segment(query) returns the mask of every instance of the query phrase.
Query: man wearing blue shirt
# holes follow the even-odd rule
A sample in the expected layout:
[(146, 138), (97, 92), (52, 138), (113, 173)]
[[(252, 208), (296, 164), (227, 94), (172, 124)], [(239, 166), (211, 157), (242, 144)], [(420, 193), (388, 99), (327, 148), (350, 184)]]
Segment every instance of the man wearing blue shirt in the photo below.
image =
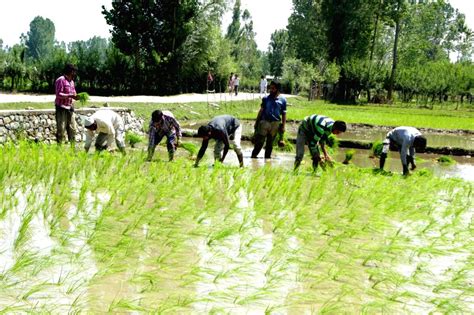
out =
[(286, 121), (286, 110), (287, 104), (286, 99), (282, 96), (280, 96), (281, 86), (280, 82), (272, 81), (270, 84), (270, 94), (262, 99), (262, 104), (255, 123), (255, 145), (251, 157), (256, 159), (266, 141), (265, 150), (265, 158), (267, 159), (271, 158), (271, 154), (273, 149), (273, 142), (276, 136), (277, 132), (284, 133)]

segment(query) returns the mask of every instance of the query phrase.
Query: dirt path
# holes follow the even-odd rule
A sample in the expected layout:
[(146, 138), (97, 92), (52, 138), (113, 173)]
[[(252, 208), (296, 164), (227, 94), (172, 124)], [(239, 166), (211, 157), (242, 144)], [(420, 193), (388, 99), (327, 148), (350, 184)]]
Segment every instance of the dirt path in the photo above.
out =
[[(112, 96), (108, 97), (98, 96), (91, 96), (89, 101), (94, 102), (127, 103), (177, 103), (208, 102), (217, 103), (223, 101), (237, 101), (256, 100), (260, 98), (260, 94), (256, 93), (241, 93), (237, 96), (226, 93), (219, 93), (215, 94), (185, 94), (170, 96)], [(16, 94), (6, 93), (0, 93), (0, 103), (17, 103), (26, 102), (37, 103), (54, 102), (55, 95)], [(291, 95), (283, 95), (286, 97), (294, 97)]]

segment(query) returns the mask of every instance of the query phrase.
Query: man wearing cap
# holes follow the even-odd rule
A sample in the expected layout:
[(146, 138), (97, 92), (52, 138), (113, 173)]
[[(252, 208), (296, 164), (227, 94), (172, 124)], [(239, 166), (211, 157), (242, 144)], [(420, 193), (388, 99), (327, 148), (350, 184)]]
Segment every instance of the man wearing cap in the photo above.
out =
[(287, 103), (285, 98), (280, 95), (281, 85), (279, 82), (273, 81), (270, 84), (270, 94), (262, 99), (261, 107), (256, 119), (255, 128), (255, 145), (251, 157), (256, 159), (266, 141), (265, 150), (265, 158), (270, 160), (273, 147), (273, 142), (278, 132), (285, 134), (286, 114)]
[(238, 119), (230, 115), (223, 115), (214, 117), (207, 125), (201, 126), (198, 130), (198, 136), (203, 138), (202, 145), (198, 153), (195, 164), (196, 168), (204, 155), (210, 139), (215, 139), (216, 141), (214, 152), (214, 159), (223, 162), (227, 154), (231, 143), (238, 157), (240, 167), (243, 167), (243, 157), (240, 142), (241, 144), (242, 127)]
[(124, 121), (120, 115), (109, 109), (100, 109), (92, 115), (84, 119), (84, 125), (86, 129), (85, 151), (88, 152), (96, 133), (98, 134), (95, 143), (96, 152), (108, 149), (110, 151), (115, 140), (115, 142), (119, 151), (125, 154), (124, 131)]
[(67, 64), (64, 70), (64, 74), (55, 81), (55, 91), (56, 95), (55, 102), (55, 116), (57, 129), (56, 136), (57, 143), (60, 144), (64, 141), (64, 132), (67, 132), (69, 142), (74, 144), (75, 138), (75, 128), (74, 113), (73, 100), (78, 100), (73, 79), (76, 77), (77, 68), (71, 64)]
[(386, 139), (384, 140), (382, 153), (380, 159), (380, 169), (383, 170), (388, 152), (391, 149), (399, 151), (403, 169), (403, 175), (408, 175), (409, 173), (408, 164), (411, 164), (411, 170), (415, 170), (416, 166), (414, 161), (415, 155), (415, 151), (421, 153), (425, 151), (427, 143), (426, 139), (419, 130), (413, 127), (406, 127), (402, 126), (394, 129), (387, 133)]
[(160, 143), (162, 139), (166, 136), (167, 140), (167, 147), (169, 158), (169, 162), (173, 160), (176, 149), (178, 147), (181, 136), (181, 129), (179, 123), (174, 116), (170, 111), (165, 111), (155, 110), (152, 114), (152, 116), (149, 127), (149, 137), (148, 154), (147, 161), (151, 161), (155, 151), (156, 146)]
[(315, 114), (304, 118), (298, 129), (296, 144), (296, 153), (294, 169), (297, 170), (300, 165), (304, 155), (304, 147), (306, 143), (309, 148), (312, 159), (313, 170), (316, 171), (317, 167), (322, 159), (318, 146), (318, 144), (321, 148), (325, 161), (332, 162), (331, 158), (326, 151), (325, 144), (331, 134), (337, 135), (346, 131), (346, 123), (343, 121), (337, 121), (325, 116)]

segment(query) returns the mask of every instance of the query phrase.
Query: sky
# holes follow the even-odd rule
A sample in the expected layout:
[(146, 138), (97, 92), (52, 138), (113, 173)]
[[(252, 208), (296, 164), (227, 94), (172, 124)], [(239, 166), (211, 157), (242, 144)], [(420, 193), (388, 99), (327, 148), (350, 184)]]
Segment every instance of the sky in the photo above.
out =
[[(56, 28), (56, 41), (63, 41), (67, 43), (78, 40), (86, 40), (94, 36), (110, 38), (109, 29), (101, 12), (102, 4), (110, 9), (112, 0), (0, 0), (0, 37), (5, 45), (12, 46), (19, 41), (20, 35), (28, 32), (30, 22), (38, 15), (52, 20)], [(285, 28), (292, 9), (292, 0), (241, 0), (243, 9), (247, 8), (251, 14), (254, 24), (254, 30), (257, 34), (256, 39), (259, 50), (267, 50), (271, 34), (274, 30)], [(474, 0), (450, 0), (451, 5), (465, 14), (467, 23), (470, 28), (474, 30)], [(231, 21), (231, 12), (227, 12), (223, 20), (223, 31)]]

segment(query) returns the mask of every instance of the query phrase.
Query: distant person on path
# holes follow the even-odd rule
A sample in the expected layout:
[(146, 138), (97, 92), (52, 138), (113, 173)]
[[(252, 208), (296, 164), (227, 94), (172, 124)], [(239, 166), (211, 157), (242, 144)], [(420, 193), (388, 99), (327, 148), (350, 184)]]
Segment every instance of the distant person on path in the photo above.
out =
[(98, 134), (95, 143), (96, 152), (104, 150), (113, 151), (112, 146), (115, 140), (115, 142), (119, 151), (125, 154), (124, 130), (125, 132), (124, 122), (121, 116), (115, 112), (109, 109), (100, 109), (92, 115), (84, 119), (84, 125), (86, 130), (85, 151), (88, 152), (93, 141), (96, 133)]
[(155, 110), (152, 115), (149, 127), (149, 137), (148, 154), (147, 161), (151, 161), (155, 151), (156, 146), (160, 143), (162, 139), (166, 136), (167, 140), (167, 146), (169, 161), (172, 161), (174, 158), (174, 154), (179, 144), (181, 137), (181, 129), (179, 123), (174, 116), (170, 111), (165, 111)]
[(207, 91), (210, 92), (214, 92), (214, 89), (211, 87), (213, 87), (214, 79), (212, 75), (211, 71), (208, 71), (207, 80)]
[(55, 116), (57, 129), (56, 136), (57, 143), (60, 144), (64, 141), (64, 132), (67, 131), (68, 141), (73, 144), (75, 141), (75, 131), (74, 110), (73, 101), (79, 99), (75, 89), (74, 79), (78, 70), (73, 64), (66, 64), (63, 75), (58, 78), (55, 82), (55, 92), (56, 96), (55, 101)]
[(266, 79), (265, 76), (262, 75), (261, 77), (260, 84), (260, 95), (261, 97), (266, 96), (267, 88), (267, 86), (268, 84)]
[(307, 144), (312, 158), (313, 171), (316, 171), (317, 168), (322, 159), (319, 149), (320, 146), (325, 161), (332, 162), (331, 158), (328, 154), (325, 145), (330, 135), (333, 134), (337, 135), (346, 131), (346, 123), (343, 121), (335, 121), (328, 117), (315, 114), (304, 118), (298, 129), (296, 144), (296, 153), (294, 169), (298, 169), (304, 156), (304, 150), (305, 144)]
[(216, 161), (223, 162), (232, 143), (233, 148), (237, 155), (240, 167), (244, 167), (241, 145), (242, 126), (237, 118), (229, 115), (222, 115), (215, 117), (206, 125), (200, 127), (198, 131), (198, 136), (203, 138), (202, 144), (197, 156), (195, 166), (196, 168), (204, 155), (210, 139), (215, 139), (216, 141), (214, 152), (214, 157)]
[(234, 87), (234, 83), (235, 77), (233, 72), (231, 72), (228, 83), (229, 94), (232, 95)]
[(235, 73), (234, 86), (235, 96), (239, 95), (238, 94), (239, 87), (240, 81), (239, 76), (236, 74)]
[(270, 159), (273, 148), (273, 141), (279, 131), (282, 135), (285, 131), (286, 117), (287, 102), (285, 98), (280, 95), (281, 85), (279, 82), (273, 81), (270, 84), (270, 94), (262, 98), (261, 107), (256, 119), (255, 128), (255, 142), (251, 157), (256, 159), (266, 141), (265, 150), (265, 158)]
[(414, 161), (415, 155), (415, 151), (421, 153), (425, 151), (427, 143), (426, 139), (419, 130), (413, 127), (405, 127), (401, 126), (394, 129), (387, 133), (386, 139), (383, 142), (383, 148), (380, 160), (380, 169), (383, 170), (389, 149), (399, 150), (404, 176), (409, 174), (408, 164), (411, 164), (411, 170), (415, 170), (416, 166)]

